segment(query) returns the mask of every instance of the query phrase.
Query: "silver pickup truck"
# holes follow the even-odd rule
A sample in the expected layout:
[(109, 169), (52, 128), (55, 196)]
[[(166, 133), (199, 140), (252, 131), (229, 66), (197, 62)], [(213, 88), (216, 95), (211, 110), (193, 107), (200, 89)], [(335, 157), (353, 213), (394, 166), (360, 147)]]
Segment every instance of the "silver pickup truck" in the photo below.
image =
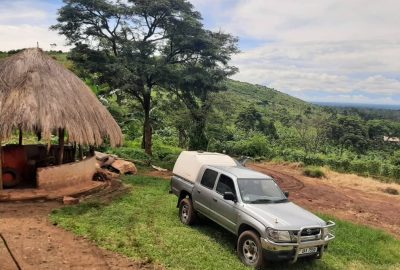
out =
[(272, 178), (264, 174), (245, 168), (228, 156), (215, 153), (195, 152), (183, 151), (179, 157), (174, 168), (174, 175), (171, 180), (171, 190), (178, 198), (179, 216), (182, 223), (189, 225), (194, 224), (198, 212), (220, 225), (237, 236), (237, 253), (243, 263), (256, 268), (262, 267), (267, 260), (288, 260), (294, 263), (301, 257), (308, 257), (314, 259), (320, 259), (327, 248), (329, 242), (335, 238), (333, 231), (335, 223), (331, 221), (326, 222), (310, 212), (289, 201), (287, 192), (283, 192)]

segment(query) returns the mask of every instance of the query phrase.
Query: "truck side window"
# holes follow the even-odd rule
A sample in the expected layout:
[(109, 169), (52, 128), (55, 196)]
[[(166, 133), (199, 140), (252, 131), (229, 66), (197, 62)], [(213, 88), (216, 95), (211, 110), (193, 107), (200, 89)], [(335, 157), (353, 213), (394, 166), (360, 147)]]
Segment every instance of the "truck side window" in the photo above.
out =
[(225, 175), (221, 174), (217, 185), (216, 190), (217, 192), (223, 195), (226, 192), (231, 192), (236, 195), (233, 180), (229, 177)]
[(201, 180), (201, 185), (202, 185), (210, 189), (213, 189), (216, 179), (218, 175), (218, 173), (212, 170), (208, 169), (206, 169)]

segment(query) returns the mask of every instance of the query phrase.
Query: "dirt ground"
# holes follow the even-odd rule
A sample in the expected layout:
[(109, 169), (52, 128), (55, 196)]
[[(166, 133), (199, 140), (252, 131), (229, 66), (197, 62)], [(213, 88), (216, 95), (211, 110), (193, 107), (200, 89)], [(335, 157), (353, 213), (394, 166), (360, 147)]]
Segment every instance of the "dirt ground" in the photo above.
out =
[[(130, 269), (157, 269), (154, 266), (135, 262), (117, 254), (101, 249), (89, 241), (74, 235), (51, 224), (48, 219), (49, 214), (53, 209), (63, 206), (59, 203), (55, 202), (41, 202), (31, 203), (0, 203), (0, 232), (5, 238), (10, 249), (22, 270), (42, 270), (46, 269), (53, 270), (72, 269), (76, 270), (87, 269), (105, 270)], [(7, 252), (0, 238), (0, 270), (16, 270), (18, 269)]]
[(329, 171), (326, 171), (326, 178), (320, 179), (309, 178), (302, 175), (302, 169), (292, 165), (283, 165), (268, 163), (262, 164), (250, 164), (248, 167), (269, 175), (276, 179), (277, 182), (282, 189), (290, 192), (290, 199), (296, 203), (312, 211), (329, 214), (339, 218), (361, 224), (383, 229), (400, 239), (400, 195), (393, 195), (383, 192), (387, 188), (394, 189), (400, 191), (400, 185), (382, 183), (372, 179), (349, 174), (341, 174)]

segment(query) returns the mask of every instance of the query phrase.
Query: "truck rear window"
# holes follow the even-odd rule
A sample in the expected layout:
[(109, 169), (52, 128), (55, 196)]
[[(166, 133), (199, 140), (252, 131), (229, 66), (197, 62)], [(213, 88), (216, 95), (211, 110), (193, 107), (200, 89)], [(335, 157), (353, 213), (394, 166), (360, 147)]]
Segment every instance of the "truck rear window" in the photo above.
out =
[(202, 185), (210, 189), (213, 189), (216, 179), (218, 175), (218, 173), (210, 169), (206, 169), (201, 180), (201, 185)]

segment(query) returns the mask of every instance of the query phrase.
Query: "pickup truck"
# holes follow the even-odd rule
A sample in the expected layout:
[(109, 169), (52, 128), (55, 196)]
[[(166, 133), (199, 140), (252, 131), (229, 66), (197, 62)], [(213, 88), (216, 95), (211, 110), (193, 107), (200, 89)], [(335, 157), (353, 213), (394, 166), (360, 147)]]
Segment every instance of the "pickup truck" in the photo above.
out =
[(263, 266), (266, 261), (286, 260), (294, 263), (301, 257), (307, 257), (313, 259), (319, 259), (327, 249), (329, 242), (335, 238), (334, 231), (335, 223), (331, 221), (325, 221), (308, 211), (288, 200), (288, 192), (283, 192), (270, 176), (254, 171), (240, 165), (237, 161), (226, 155), (215, 153), (185, 151), (180, 154), (175, 164), (171, 181), (171, 190), (178, 198), (179, 217), (182, 223), (189, 225), (194, 223), (198, 214), (205, 216), (237, 236), (237, 253), (242, 262), (248, 266), (258, 268)]

